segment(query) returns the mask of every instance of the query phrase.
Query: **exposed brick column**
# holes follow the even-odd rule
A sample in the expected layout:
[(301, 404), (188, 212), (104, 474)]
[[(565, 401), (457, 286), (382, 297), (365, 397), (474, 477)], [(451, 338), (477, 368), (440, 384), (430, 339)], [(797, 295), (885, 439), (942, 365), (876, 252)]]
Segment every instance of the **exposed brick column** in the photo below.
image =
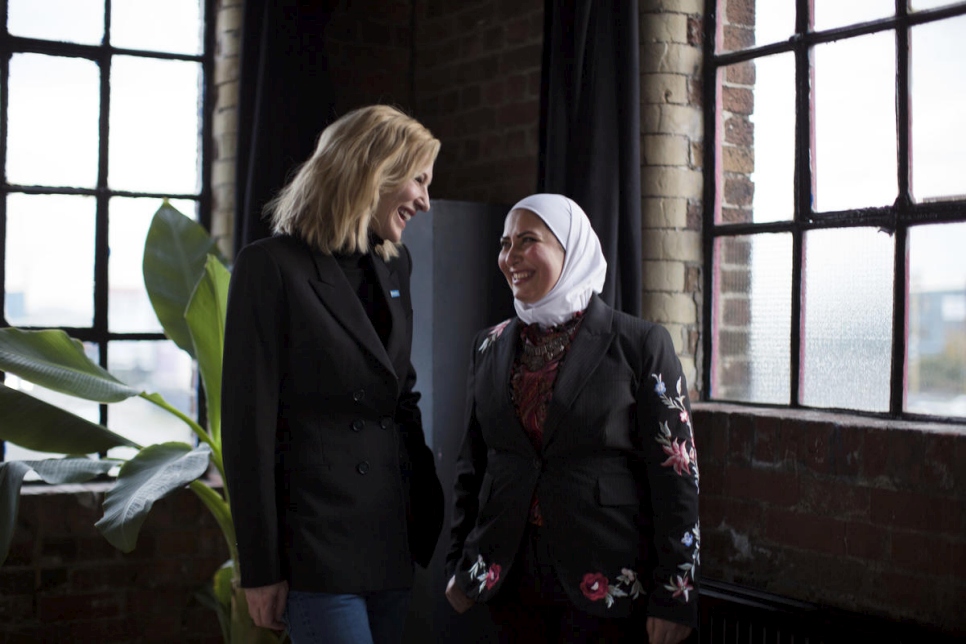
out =
[(233, 253), (233, 243), (236, 177), (235, 168), (237, 148), (240, 53), (241, 30), (244, 11), (244, 0), (218, 0), (216, 6), (216, 44), (214, 66), (214, 85), (215, 97), (212, 117), (213, 147), (213, 160), (211, 174), (212, 198), (211, 231), (216, 239), (222, 252), (230, 258)]
[(642, 316), (669, 329), (692, 393), (702, 388), (698, 372), (702, 296), (701, 266), (702, 258), (701, 223), (703, 122), (700, 91), (701, 81), (703, 0), (641, 0), (641, 84), (643, 267)]

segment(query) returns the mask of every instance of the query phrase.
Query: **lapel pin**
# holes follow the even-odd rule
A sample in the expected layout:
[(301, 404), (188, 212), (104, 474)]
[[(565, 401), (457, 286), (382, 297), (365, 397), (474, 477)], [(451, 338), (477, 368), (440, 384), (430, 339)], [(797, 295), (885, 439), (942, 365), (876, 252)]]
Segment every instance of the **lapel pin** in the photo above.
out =
[(396, 298), (400, 297), (400, 291), (397, 289), (392, 289), (391, 291), (390, 289), (390, 294), (391, 298)]

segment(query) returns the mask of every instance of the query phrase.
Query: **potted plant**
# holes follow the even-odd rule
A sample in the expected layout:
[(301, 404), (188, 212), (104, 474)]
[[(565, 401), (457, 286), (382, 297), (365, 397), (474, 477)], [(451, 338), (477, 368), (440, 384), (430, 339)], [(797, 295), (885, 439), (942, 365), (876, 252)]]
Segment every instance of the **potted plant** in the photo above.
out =
[[(212, 486), (205, 476), (212, 467), (223, 477), (220, 401), (225, 314), (230, 273), (213, 240), (201, 226), (165, 202), (154, 215), (145, 243), (143, 273), (150, 301), (167, 337), (197, 361), (209, 413), (205, 428), (155, 393), (136, 390), (87, 358), (81, 343), (59, 330), (29, 331), (11, 327), (0, 329), (0, 370), (48, 389), (107, 405), (137, 396), (169, 412), (191, 427), (198, 444), (171, 442), (142, 446), (104, 427), (0, 383), (0, 439), (31, 450), (66, 455), (42, 460), (0, 462), (0, 566), (5, 561), (11, 545), (24, 475), (32, 471), (49, 484), (84, 482), (117, 469), (116, 480), (103, 499), (104, 515), (94, 526), (113, 546), (126, 553), (134, 550), (140, 529), (155, 501), (185, 488), (192, 490), (209, 510), (223, 533), (231, 557), (213, 576), (212, 584), (199, 598), (217, 611), (225, 642), (279, 642), (275, 633), (253, 626), (242, 590), (236, 586), (240, 576), (227, 486)], [(133, 447), (137, 452), (127, 460), (98, 456), (117, 446)]]

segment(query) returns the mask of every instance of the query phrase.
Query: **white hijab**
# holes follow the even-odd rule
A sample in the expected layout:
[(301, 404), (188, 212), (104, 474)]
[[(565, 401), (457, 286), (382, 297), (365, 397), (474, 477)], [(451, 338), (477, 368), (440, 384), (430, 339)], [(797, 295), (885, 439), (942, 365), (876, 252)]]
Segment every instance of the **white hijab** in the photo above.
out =
[(526, 209), (536, 214), (559, 240), (565, 251), (565, 256), (561, 274), (556, 284), (540, 301), (530, 304), (514, 299), (514, 306), (519, 318), (527, 324), (537, 323), (546, 327), (562, 324), (587, 307), (593, 293), (601, 293), (604, 284), (607, 264), (602, 252), (599, 240), (587, 216), (578, 204), (563, 195), (553, 194), (536, 194), (525, 198), (512, 207), (511, 212), (516, 209)]

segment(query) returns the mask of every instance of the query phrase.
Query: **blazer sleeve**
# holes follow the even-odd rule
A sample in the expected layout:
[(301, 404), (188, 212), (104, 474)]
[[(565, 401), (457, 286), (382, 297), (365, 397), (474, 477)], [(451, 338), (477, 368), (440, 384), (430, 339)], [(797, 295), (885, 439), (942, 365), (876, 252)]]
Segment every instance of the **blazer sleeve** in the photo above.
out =
[[(410, 505), (409, 532), (410, 549), (414, 560), (422, 567), (428, 567), (441, 533), (444, 516), (444, 500), (442, 487), (437, 476), (433, 451), (427, 446), (418, 402), (421, 396), (415, 389), (416, 372), (410, 360), (396, 408), (395, 419), (400, 428), (402, 438), (409, 461), (408, 469)], [(409, 275), (412, 270), (412, 259), (407, 247), (402, 246), (402, 254), (406, 261)], [(412, 335), (411, 320), (408, 334)]]
[(235, 262), (230, 283), (224, 343), (222, 401), (222, 436), (224, 464), (236, 534), (242, 587), (257, 587), (282, 581), (277, 520), (275, 480), (275, 458), (279, 395), (281, 339), (284, 335), (284, 295), (279, 268), (266, 249), (250, 245), (242, 250)]
[(452, 517), (450, 529), (450, 543), (445, 562), (445, 576), (447, 580), (454, 574), (462, 553), (466, 539), (476, 523), (479, 510), (479, 494), (487, 464), (487, 449), (476, 414), (475, 387), (475, 361), (482, 337), (482, 333), (475, 338), (466, 386), (465, 431), (455, 465)]
[(700, 560), (700, 529), (698, 519), (698, 472), (687, 386), (679, 359), (675, 353), (669, 333), (662, 326), (654, 325), (645, 336), (643, 362), (637, 394), (637, 429), (645, 461), (653, 514), (653, 545), (656, 558), (652, 590), (648, 605), (648, 615), (697, 627), (698, 571)]

